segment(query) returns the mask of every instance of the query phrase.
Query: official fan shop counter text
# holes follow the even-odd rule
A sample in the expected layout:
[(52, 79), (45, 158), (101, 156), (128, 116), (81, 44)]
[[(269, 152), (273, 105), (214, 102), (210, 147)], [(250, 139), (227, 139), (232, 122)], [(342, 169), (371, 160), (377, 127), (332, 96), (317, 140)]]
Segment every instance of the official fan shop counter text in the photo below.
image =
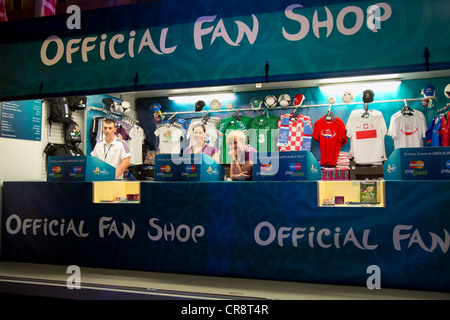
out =
[[(331, 184), (339, 182), (296, 181), (212, 182), (142, 182), (132, 185), (122, 182), (4, 182), (3, 189), (1, 260), (11, 261), (96, 267), (232, 277), (254, 278), (364, 286), (369, 276), (367, 267), (375, 265), (381, 269), (381, 285), (385, 288), (403, 288), (438, 291), (450, 291), (449, 225), (450, 219), (447, 208), (450, 181), (394, 181), (376, 182), (377, 190), (376, 200), (386, 204), (365, 207), (350, 205), (325, 205), (318, 201), (323, 197), (345, 197), (344, 202), (357, 200), (361, 195), (361, 184), (347, 186), (348, 192), (355, 192), (359, 196), (341, 193), (345, 189)], [(106, 187), (102, 184), (124, 184), (124, 192), (139, 194), (139, 200), (114, 204), (101, 201), (116, 195), (101, 195), (96, 189)]]

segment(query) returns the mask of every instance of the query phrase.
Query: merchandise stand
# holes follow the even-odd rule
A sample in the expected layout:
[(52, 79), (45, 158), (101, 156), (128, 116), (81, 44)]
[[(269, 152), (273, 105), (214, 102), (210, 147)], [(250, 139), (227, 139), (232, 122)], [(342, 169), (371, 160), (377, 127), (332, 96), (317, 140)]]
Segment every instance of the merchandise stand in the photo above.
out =
[[(0, 176), (1, 260), (10, 261), (202, 275), (321, 283), (368, 287), (372, 278), (378, 276), (382, 287), (450, 292), (450, 216), (448, 208), (450, 189), (450, 147), (433, 147), (450, 145), (450, 123), (435, 102), (450, 99), (449, 17), (442, 14), (442, 0), (401, 0), (377, 3), (336, 1), (310, 2), (305, 6), (282, 0), (271, 6), (252, 0), (225, 7), (221, 1), (186, 3), (180, 0), (144, 2), (95, 10), (83, 10), (83, 30), (71, 31), (65, 14), (0, 23), (0, 52), (0, 101), (8, 101), (92, 94), (92, 101), (84, 111), (86, 128), (83, 149), (88, 156), (103, 134), (98, 130), (105, 117), (131, 121), (132, 129), (123, 124), (116, 133), (130, 144), (119, 159), (131, 158), (128, 179), (134, 179), (131, 167), (151, 167), (154, 181), (115, 181), (115, 168), (91, 156), (48, 158), (47, 181), (11, 181)], [(26, 110), (25, 104), (0, 105), (0, 135), (9, 140), (13, 131), (29, 133), (32, 127), (38, 139), (45, 120), (39, 108)], [(229, 89), (240, 94), (232, 100), (195, 104), (169, 102), (169, 95), (221, 92)], [(242, 163), (241, 178), (251, 171), (253, 181), (221, 181), (230, 174), (232, 149)], [(133, 108), (106, 107), (101, 94), (132, 96)], [(30, 144), (20, 143), (25, 149), (2, 167), (15, 173), (27, 167), (21, 161)], [(235, 129), (246, 135), (244, 157), (236, 154), (244, 139), (225, 141)], [(345, 85), (339, 94), (331, 94), (331, 85)], [(208, 155), (190, 154), (188, 149), (210, 153), (218, 162)], [(203, 124), (201, 132), (192, 125), (196, 117)], [(403, 148), (424, 146), (424, 137), (431, 148)], [(316, 16), (326, 14), (326, 21), (318, 21)], [(23, 115), (32, 116), (33, 121), (23, 121)], [(161, 128), (162, 116), (169, 120)], [(118, 16), (127, 18), (116, 24)], [(2, 150), (9, 158), (11, 150)], [(396, 108), (401, 101), (404, 109)]]
[(341, 206), (318, 206), (318, 183), (313, 181), (292, 182), (140, 182), (140, 202), (115, 204), (93, 203), (93, 184), (88, 182), (5, 182), (3, 188), (3, 211), (2, 260), (66, 265), (75, 264), (81, 267), (95, 267), (281, 280), (364, 286), (369, 276), (368, 267), (374, 265), (380, 267), (382, 287), (442, 291), (450, 291), (450, 264), (448, 231), (441, 227), (450, 224), (450, 216), (446, 211), (450, 181), (385, 181), (386, 205), (379, 207)]

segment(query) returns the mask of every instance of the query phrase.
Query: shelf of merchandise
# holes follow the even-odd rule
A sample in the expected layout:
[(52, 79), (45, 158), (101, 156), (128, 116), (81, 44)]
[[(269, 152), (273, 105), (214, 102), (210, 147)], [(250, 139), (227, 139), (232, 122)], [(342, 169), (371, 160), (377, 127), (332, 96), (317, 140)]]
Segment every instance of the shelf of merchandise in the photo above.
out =
[(109, 203), (113, 204), (118, 203), (140, 203), (140, 182), (132, 181), (98, 181), (93, 183), (93, 194), (92, 198), (94, 203)]
[(351, 180), (347, 181), (318, 181), (317, 186), (317, 205), (320, 207), (386, 207), (385, 194), (385, 185), (384, 180), (372, 180), (358, 181)]

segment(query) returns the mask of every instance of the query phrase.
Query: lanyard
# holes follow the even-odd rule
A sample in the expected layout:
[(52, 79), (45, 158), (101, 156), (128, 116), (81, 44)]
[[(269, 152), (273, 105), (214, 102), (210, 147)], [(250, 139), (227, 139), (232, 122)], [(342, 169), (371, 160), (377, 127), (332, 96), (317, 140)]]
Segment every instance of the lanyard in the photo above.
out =
[(106, 151), (106, 145), (104, 145), (104, 155), (105, 153), (104, 160), (106, 161), (107, 156), (112, 146), (112, 142), (109, 146), (109, 147)]

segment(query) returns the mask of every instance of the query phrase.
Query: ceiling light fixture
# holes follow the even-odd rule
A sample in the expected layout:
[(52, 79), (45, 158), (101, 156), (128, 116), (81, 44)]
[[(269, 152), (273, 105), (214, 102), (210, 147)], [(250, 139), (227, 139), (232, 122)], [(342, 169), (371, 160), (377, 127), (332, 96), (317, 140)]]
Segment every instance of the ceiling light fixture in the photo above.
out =
[(210, 102), (213, 99), (217, 99), (221, 101), (221, 102), (225, 101), (226, 102), (231, 101), (235, 99), (235, 94), (230, 92), (223, 92), (219, 93), (204, 94), (194, 95), (189, 95), (171, 96), (170, 95), (169, 100), (175, 101), (177, 103), (194, 103), (199, 100), (202, 100), (206, 102)]
[(383, 92), (396, 90), (401, 83), (401, 81), (390, 81), (366, 82), (350, 83), (320, 86), (319, 89), (326, 94), (331, 95), (339, 95), (348, 90), (352, 92), (355, 96), (361, 93), (366, 89), (370, 89), (376, 92), (379, 91)]

